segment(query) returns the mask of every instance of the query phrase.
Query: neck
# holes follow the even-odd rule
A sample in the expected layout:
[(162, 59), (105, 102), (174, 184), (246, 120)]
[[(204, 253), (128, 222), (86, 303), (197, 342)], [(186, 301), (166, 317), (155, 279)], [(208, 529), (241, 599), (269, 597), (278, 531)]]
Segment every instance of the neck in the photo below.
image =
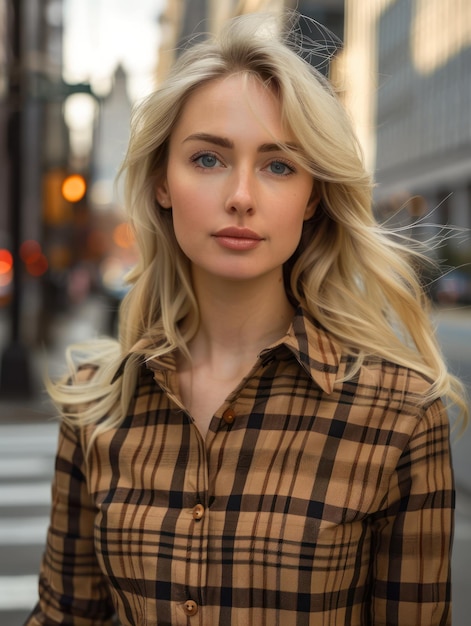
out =
[(212, 281), (193, 280), (200, 311), (200, 326), (189, 347), (195, 364), (202, 361), (217, 368), (229, 360), (235, 365), (254, 361), (259, 352), (285, 335), (293, 318), (293, 308), (288, 300), (281, 276), (271, 281)]

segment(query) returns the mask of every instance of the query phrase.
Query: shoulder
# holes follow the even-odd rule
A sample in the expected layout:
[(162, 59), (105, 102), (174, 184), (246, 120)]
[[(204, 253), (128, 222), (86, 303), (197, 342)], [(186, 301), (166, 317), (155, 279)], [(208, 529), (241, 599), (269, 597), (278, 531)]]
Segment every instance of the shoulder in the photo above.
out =
[(424, 374), (413, 368), (384, 359), (367, 357), (364, 361), (360, 369), (358, 377), (358, 381), (360, 385), (377, 389), (378, 393), (387, 394), (391, 397), (398, 397), (422, 399), (430, 394), (433, 388), (433, 380), (429, 378)]
[(446, 413), (441, 400), (435, 390), (434, 381), (412, 368), (386, 360), (379, 360), (367, 359), (362, 365), (355, 379), (356, 394), (356, 402), (364, 407), (368, 406), (372, 416), (389, 427), (411, 433), (430, 411), (438, 418), (447, 419)]
[(432, 381), (422, 374), (411, 368), (385, 360), (368, 359), (364, 361), (359, 370), (353, 376), (338, 380), (330, 400), (335, 408), (334, 419), (344, 423), (343, 437), (347, 440), (364, 444), (376, 453), (392, 454), (392, 467), (397, 459), (410, 446), (412, 441), (417, 441), (422, 437), (429, 440), (439, 437), (443, 438), (448, 429), (448, 416), (441, 400), (437, 395)]

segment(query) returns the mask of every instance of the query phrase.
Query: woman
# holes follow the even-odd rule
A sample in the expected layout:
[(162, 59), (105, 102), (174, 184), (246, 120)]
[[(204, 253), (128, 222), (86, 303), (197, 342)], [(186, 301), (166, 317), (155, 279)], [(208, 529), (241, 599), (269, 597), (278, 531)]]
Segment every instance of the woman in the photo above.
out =
[(459, 383), (447, 372), (435, 341), (409, 251), (383, 233), (371, 215), (371, 185), (347, 117), (328, 83), (294, 52), (262, 15), (231, 20), (218, 40), (199, 44), (182, 55), (169, 78), (137, 111), (124, 167), (127, 177), (126, 202), (141, 258), (129, 278), (133, 286), (121, 310), (120, 341), (98, 343), (68, 385), (51, 386), (51, 394), (63, 413), (53, 493), (52, 519), (40, 578), (40, 601), (26, 624), (110, 624), (115, 614), (122, 625), (386, 625), (450, 624), (450, 557), (454, 496), (449, 444), (449, 423), (440, 397), (448, 396), (466, 410)]

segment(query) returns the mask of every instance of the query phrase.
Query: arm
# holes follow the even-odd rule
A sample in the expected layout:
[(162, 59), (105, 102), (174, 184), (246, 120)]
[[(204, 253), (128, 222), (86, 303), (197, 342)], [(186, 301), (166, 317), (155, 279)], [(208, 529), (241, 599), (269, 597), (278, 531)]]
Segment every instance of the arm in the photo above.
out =
[(451, 622), (450, 585), (450, 568), (454, 513), (454, 488), (450, 454), (448, 418), (441, 402), (437, 399), (422, 415), (399, 461), (390, 489), (390, 495), (387, 508), (375, 522), (372, 559), (374, 567), (371, 612), (371, 624), (375, 626), (449, 626)]
[(68, 624), (72, 626), (106, 626), (111, 625), (114, 612), (106, 582), (98, 566), (94, 549), (93, 531), (95, 511), (87, 490), (84, 458), (77, 431), (63, 422), (60, 430), (55, 475), (52, 491), (52, 512), (45, 553), (41, 567), (39, 587), (40, 600), (24, 626), (56, 626), (60, 624)]

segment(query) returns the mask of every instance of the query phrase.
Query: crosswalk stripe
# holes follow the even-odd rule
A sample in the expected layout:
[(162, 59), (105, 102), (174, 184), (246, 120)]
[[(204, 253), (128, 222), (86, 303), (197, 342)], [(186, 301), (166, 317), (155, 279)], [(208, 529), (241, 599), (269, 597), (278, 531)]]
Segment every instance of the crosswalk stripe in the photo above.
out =
[(43, 505), (49, 505), (51, 500), (51, 482), (44, 482), (21, 484), (12, 484), (0, 485), (0, 507), (22, 506)]
[(16, 546), (35, 545), (41, 545), (45, 544), (46, 537), (49, 521), (49, 517), (43, 516), (20, 518), (11, 518), (0, 520), (0, 545)]
[(38, 575), (24, 575), (22, 576), (0, 576), (0, 611), (6, 611), (23, 610), (32, 609), (36, 602), (38, 597)]
[(32, 439), (19, 439), (7, 438), (3, 439), (0, 431), (0, 456), (2, 459), (11, 458), (15, 458), (26, 455), (31, 456), (54, 455), (56, 450), (56, 439), (48, 437), (39, 437)]
[(31, 458), (31, 456), (25, 456), (21, 458), (18, 458), (0, 459), (0, 480), (15, 478), (50, 476), (52, 474), (54, 463), (50, 456)]
[(58, 427), (57, 423), (50, 424), (6, 425), (0, 425), (0, 452), (13, 455), (20, 454), (22, 450), (36, 452), (41, 451), (54, 452), (57, 443)]
[(32, 424), (9, 424), (0, 426), (0, 431), (2, 435), (1, 439), (8, 438), (12, 438), (20, 440), (28, 438), (35, 438), (39, 436), (46, 437), (53, 437), (57, 434), (59, 426), (57, 422), (50, 422), (52, 423)]

